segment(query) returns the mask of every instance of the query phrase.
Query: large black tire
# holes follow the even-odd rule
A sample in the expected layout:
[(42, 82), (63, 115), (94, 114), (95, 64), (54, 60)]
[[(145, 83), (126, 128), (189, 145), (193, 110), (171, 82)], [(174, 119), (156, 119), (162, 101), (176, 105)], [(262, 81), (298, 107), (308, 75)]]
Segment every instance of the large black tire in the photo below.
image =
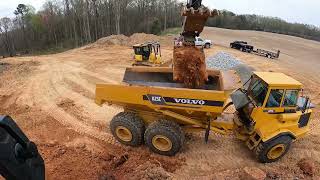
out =
[(211, 46), (208, 42), (206, 45), (205, 43), (205, 48), (208, 49), (210, 49)]
[(264, 163), (271, 163), (277, 161), (283, 157), (288, 151), (290, 148), (292, 142), (292, 138), (289, 136), (284, 135), (268, 141), (266, 142), (261, 142), (255, 149), (255, 153), (257, 158), (259, 162)]
[(119, 142), (125, 145), (134, 146), (138, 146), (142, 144), (143, 142), (143, 137), (145, 129), (145, 127), (142, 119), (134, 113), (128, 112), (122, 112), (118, 114), (112, 119), (112, 120), (110, 124), (110, 128), (113, 135)]
[(145, 142), (149, 149), (154, 152), (163, 155), (169, 156), (173, 156), (177, 153), (179, 152), (183, 145), (185, 139), (185, 135), (182, 129), (179, 125), (172, 121), (165, 120), (161, 120), (150, 124), (145, 133)]

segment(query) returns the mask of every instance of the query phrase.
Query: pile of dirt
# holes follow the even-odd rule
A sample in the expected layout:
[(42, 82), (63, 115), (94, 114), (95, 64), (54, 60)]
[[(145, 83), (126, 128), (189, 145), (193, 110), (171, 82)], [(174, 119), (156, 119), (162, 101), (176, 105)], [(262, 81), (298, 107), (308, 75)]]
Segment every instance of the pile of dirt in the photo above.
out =
[(84, 47), (84, 49), (99, 48), (106, 47), (114, 45), (125, 46), (130, 46), (130, 47), (136, 44), (141, 43), (152, 41), (160, 41), (161, 38), (158, 36), (151, 34), (139, 33), (135, 33), (129, 37), (121, 34), (122, 35), (113, 35), (101, 38), (94, 43), (88, 45)]
[(190, 46), (191, 47), (185, 46), (187, 47), (176, 47), (174, 50), (173, 64), (174, 70), (173, 72), (175, 81), (183, 83), (185, 87), (190, 88), (199, 88), (203, 86), (207, 80), (208, 76), (207, 75), (206, 68), (205, 55), (203, 51), (203, 50)]
[(307, 175), (312, 176), (315, 174), (316, 170), (316, 163), (313, 159), (309, 158), (303, 158), (305, 159), (301, 159), (298, 163), (299, 164), (297, 164), (300, 169), (301, 169), (303, 173)]
[(97, 45), (105, 46), (114, 45), (120, 45), (124, 46), (128, 44), (129, 38), (127, 36), (123, 35), (110, 35), (112, 36), (105, 37), (98, 40), (96, 42)]
[[(166, 157), (155, 154), (151, 152), (146, 148), (143, 147), (135, 148), (128, 147), (124, 152), (118, 151), (115, 155), (111, 160), (113, 168), (108, 175), (111, 175), (115, 177), (123, 177), (123, 179), (165, 179), (170, 178), (172, 173), (173, 173), (182, 166), (185, 162), (185, 158), (173, 157)], [(165, 178), (159, 178), (161, 177), (167, 177)]]
[(136, 33), (132, 35), (129, 38), (129, 44), (130, 46), (135, 44), (151, 41), (160, 41), (160, 37), (152, 34), (138, 33)]
[(138, 166), (132, 174), (133, 175), (127, 178), (130, 179), (138, 179), (142, 180), (155, 179), (172, 179), (172, 175), (161, 167), (151, 163), (152, 162), (147, 161), (147, 162)]

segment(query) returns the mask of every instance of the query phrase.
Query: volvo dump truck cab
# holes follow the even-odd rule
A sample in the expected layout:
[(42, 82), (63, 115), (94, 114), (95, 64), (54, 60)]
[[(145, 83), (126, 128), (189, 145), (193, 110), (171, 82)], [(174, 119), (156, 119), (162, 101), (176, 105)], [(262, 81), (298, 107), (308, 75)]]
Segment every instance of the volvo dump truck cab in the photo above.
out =
[[(203, 131), (207, 141), (210, 131), (222, 134), (234, 134), (246, 143), (250, 150), (254, 151), (260, 162), (275, 162), (288, 152), (292, 141), (301, 137), (309, 131), (309, 121), (311, 113), (310, 104), (308, 98), (298, 97), (303, 85), (292, 78), (281, 73), (265, 72), (255, 72), (248, 83), (242, 88), (231, 93), (224, 89), (222, 75), (219, 71), (207, 70), (209, 77), (207, 82), (201, 89), (192, 89), (184, 88), (182, 84), (172, 81), (172, 68), (153, 68), (128, 68), (124, 77), (123, 84), (118, 85), (108, 84), (98, 84), (96, 91), (96, 102), (100, 105), (107, 103), (122, 106), (125, 110), (113, 118), (110, 124), (111, 131), (116, 139), (125, 145), (138, 146), (144, 142), (152, 151), (164, 155), (174, 155), (184, 146), (184, 132)], [(235, 118), (228, 121), (217, 118), (233, 103), (237, 111)], [(232, 102), (228, 101), (231, 96)]]
[(253, 150), (257, 156), (258, 160), (262, 162), (273, 162), (281, 158), (289, 149), (292, 141), (305, 135), (309, 130), (309, 121), (311, 116), (312, 110), (310, 109), (312, 106), (308, 98), (300, 96), (300, 93), (302, 89), (302, 84), (290, 77), (282, 73), (260, 72), (255, 72), (253, 76), (251, 77), (249, 85), (238, 90), (231, 94), (232, 101), (237, 111), (238, 118), (234, 120), (237, 137), (246, 141), (246, 143), (250, 150)]
[(145, 42), (147, 43), (137, 44), (133, 46), (134, 52), (134, 61), (133, 66), (155, 66), (160, 65), (162, 64), (161, 55), (161, 50), (160, 43), (158, 42)]

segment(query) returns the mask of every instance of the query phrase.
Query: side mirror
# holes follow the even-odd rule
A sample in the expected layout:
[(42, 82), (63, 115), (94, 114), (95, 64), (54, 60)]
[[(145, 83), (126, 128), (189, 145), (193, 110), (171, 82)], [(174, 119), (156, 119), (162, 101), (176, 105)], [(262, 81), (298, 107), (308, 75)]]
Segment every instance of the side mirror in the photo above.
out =
[(303, 113), (308, 109), (316, 108), (315, 107), (315, 105), (311, 103), (311, 101), (309, 97), (299, 97), (297, 103), (298, 109), (302, 111)]

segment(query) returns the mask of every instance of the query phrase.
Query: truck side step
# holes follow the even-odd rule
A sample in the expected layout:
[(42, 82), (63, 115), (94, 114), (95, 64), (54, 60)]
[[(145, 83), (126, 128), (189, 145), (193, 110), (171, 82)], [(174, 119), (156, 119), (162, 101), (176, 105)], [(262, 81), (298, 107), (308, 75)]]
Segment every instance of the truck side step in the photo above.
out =
[(260, 142), (261, 142), (262, 138), (255, 132), (252, 136), (250, 136), (248, 140), (247, 139), (246, 144), (250, 150), (252, 150), (256, 147), (257, 147)]

